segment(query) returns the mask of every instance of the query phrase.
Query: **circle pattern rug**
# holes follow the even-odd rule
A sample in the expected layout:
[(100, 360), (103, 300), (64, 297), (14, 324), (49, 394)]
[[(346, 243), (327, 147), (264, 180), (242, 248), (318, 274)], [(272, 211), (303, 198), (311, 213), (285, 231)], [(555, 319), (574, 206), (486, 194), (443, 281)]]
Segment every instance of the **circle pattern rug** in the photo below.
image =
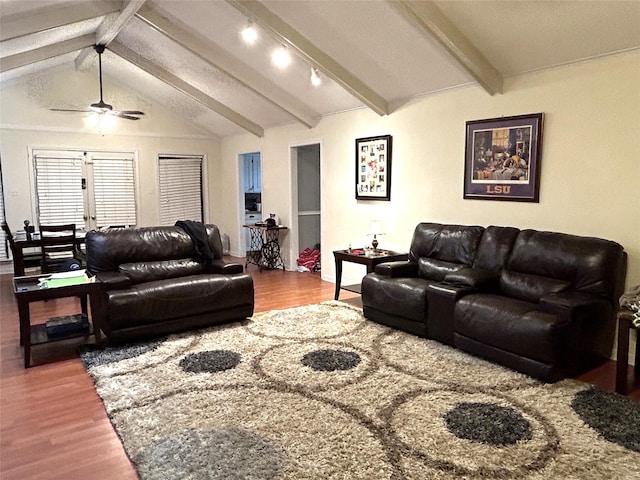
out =
[(640, 479), (640, 403), (571, 379), (549, 385), (442, 345), (367, 321), (359, 309), (334, 300), (325, 303), (257, 314), (248, 320), (135, 344), (84, 352), (81, 357), (94, 382), (113, 425), (141, 479), (288, 479), (292, 480), (317, 479), (418, 479)]

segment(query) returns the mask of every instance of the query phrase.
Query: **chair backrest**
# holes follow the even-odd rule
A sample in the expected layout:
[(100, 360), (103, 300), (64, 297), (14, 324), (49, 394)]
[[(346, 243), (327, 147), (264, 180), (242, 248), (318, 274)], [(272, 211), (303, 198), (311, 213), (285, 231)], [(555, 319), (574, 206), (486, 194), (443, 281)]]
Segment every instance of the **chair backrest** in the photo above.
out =
[(14, 254), (15, 256), (15, 242), (11, 231), (6, 221), (2, 221), (2, 229), (5, 233), (6, 238), (9, 243), (9, 246), (13, 256)]
[(47, 270), (47, 267), (52, 260), (58, 260), (61, 258), (69, 258), (73, 257), (78, 253), (76, 242), (76, 225), (72, 222), (71, 224), (53, 225), (40, 225), (40, 239), (43, 271)]

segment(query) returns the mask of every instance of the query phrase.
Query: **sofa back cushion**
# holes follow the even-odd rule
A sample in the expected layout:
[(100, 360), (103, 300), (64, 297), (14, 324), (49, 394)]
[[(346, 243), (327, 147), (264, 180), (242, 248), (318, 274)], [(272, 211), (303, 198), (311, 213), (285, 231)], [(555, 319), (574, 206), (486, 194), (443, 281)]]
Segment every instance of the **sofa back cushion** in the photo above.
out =
[(147, 262), (127, 263), (119, 265), (119, 272), (125, 275), (131, 280), (131, 284), (137, 284), (152, 281), (175, 278), (203, 273), (205, 270), (203, 264), (191, 259), (182, 259), (178, 260), (167, 260)]
[(418, 259), (418, 267), (419, 277), (440, 282), (443, 281), (446, 276), (466, 267), (463, 264), (445, 261), (427, 257), (422, 257)]
[[(101, 231), (89, 231), (85, 237), (88, 270), (93, 273), (119, 270), (120, 265), (174, 260), (193, 259), (196, 255), (193, 241), (189, 235), (181, 228), (173, 226), (151, 227), (116, 229)], [(209, 244), (216, 259), (222, 258), (222, 245), (219, 231), (216, 225), (207, 225)]]
[(415, 228), (411, 244), (409, 259), (419, 264), (419, 272), (422, 277), (435, 280), (442, 280), (446, 274), (452, 272), (459, 266), (471, 266), (474, 260), (477, 247), (483, 232), (485, 228), (478, 226), (447, 225), (434, 223), (420, 223)]
[(480, 240), (473, 266), (474, 268), (487, 270), (495, 272), (500, 272), (506, 265), (520, 230), (513, 227), (507, 227), (489, 226), (484, 231)]
[(571, 287), (571, 283), (564, 280), (557, 279), (530, 274), (520, 273), (507, 270), (502, 270), (500, 278), (500, 288), (503, 293), (508, 296), (536, 303), (543, 297), (550, 294), (557, 293), (567, 290)]
[[(500, 283), (510, 284), (508, 288), (519, 290), (525, 297), (530, 295), (529, 287), (530, 281), (511, 281), (517, 273), (540, 277), (569, 283), (570, 289), (606, 297), (615, 302), (619, 296), (624, 284), (624, 276), (626, 272), (626, 256), (621, 245), (615, 242), (598, 238), (584, 237), (560, 233), (523, 230), (518, 235), (506, 268)], [(557, 289), (558, 285), (550, 286), (540, 286), (534, 287), (542, 291)]]

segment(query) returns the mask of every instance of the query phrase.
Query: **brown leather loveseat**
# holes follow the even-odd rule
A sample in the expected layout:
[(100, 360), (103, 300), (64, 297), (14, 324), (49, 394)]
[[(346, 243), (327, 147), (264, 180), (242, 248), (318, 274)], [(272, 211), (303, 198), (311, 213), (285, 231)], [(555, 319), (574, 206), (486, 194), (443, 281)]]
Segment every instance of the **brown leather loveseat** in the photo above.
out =
[(626, 271), (626, 255), (621, 245), (607, 240), (559, 233), (491, 226), (487, 227), (421, 223), (415, 228), (408, 262), (393, 262), (377, 265), (374, 273), (366, 275), (362, 283), (363, 314), (371, 320), (444, 343), (546, 381), (554, 381), (586, 371), (611, 355), (615, 331), (615, 313), (623, 290)]
[[(131, 341), (243, 319), (252, 315), (254, 307), (254, 292), (252, 278), (244, 272), (241, 264), (225, 263), (219, 229), (214, 225), (205, 225), (203, 229), (200, 246), (185, 230), (177, 226), (118, 229), (88, 232), (86, 236), (87, 270), (102, 282), (105, 288), (93, 307), (95, 326), (104, 332), (109, 341)], [(208, 260), (197, 257), (205, 242), (209, 243)]]

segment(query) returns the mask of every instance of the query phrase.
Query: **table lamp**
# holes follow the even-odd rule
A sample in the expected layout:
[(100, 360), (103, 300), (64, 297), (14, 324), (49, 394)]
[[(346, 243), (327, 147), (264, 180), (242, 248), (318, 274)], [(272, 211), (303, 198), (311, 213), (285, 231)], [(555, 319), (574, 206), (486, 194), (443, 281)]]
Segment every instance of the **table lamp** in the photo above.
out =
[(377, 221), (371, 221), (369, 228), (369, 233), (366, 235), (373, 235), (373, 239), (371, 244), (374, 250), (377, 251), (378, 244), (377, 235), (384, 235), (381, 222)]

